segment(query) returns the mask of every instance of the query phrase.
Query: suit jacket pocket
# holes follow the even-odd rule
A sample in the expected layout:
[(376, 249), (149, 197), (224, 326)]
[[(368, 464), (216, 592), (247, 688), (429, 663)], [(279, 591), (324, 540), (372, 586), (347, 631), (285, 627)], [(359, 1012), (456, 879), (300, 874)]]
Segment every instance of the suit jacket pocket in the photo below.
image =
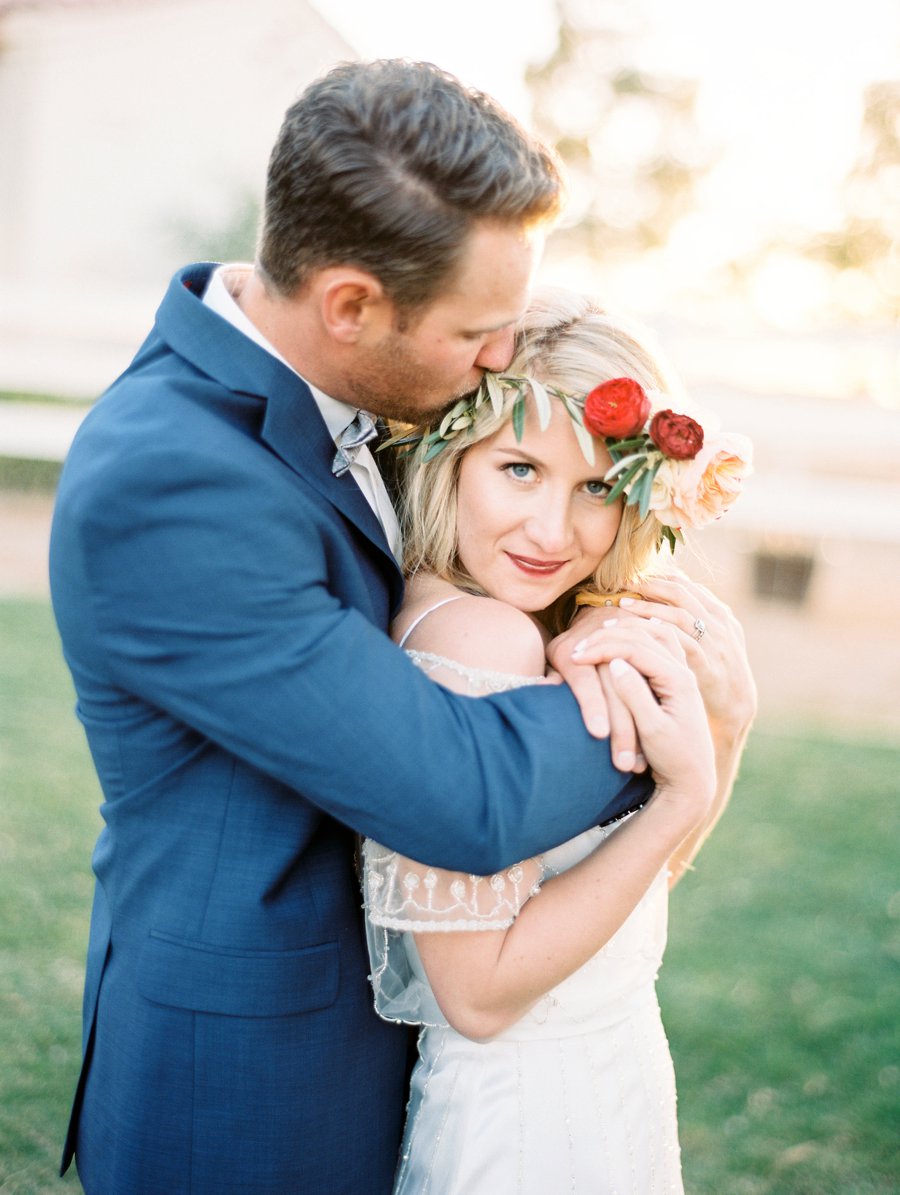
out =
[(239, 950), (176, 938), (158, 931), (151, 930), (143, 948), (139, 965), (138, 987), (142, 995), (155, 1003), (202, 1012), (248, 1017), (276, 1017), (308, 1012), (330, 1006), (336, 999), (339, 981), (339, 945), (333, 942), (288, 952)]

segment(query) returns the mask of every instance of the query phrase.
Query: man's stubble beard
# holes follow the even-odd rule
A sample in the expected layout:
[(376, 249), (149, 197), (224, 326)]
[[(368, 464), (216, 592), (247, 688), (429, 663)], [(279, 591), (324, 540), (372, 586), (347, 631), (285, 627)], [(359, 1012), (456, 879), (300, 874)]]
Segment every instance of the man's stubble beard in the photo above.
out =
[(376, 416), (408, 424), (420, 424), (426, 422), (461, 398), (474, 394), (476, 389), (462, 382), (453, 393), (429, 395), (427, 387), (428, 367), (410, 357), (400, 335), (395, 333), (386, 339), (370, 357), (347, 387), (346, 400)]

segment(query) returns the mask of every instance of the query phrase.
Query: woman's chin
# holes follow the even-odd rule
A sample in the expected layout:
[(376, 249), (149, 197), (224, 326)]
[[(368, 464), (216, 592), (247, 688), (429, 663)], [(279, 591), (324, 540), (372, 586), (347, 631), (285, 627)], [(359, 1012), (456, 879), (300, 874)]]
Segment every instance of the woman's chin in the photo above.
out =
[(491, 586), (478, 582), (486, 595), (530, 615), (536, 615), (548, 609), (566, 590), (558, 587), (539, 593), (524, 593), (521, 586), (506, 586), (498, 584)]

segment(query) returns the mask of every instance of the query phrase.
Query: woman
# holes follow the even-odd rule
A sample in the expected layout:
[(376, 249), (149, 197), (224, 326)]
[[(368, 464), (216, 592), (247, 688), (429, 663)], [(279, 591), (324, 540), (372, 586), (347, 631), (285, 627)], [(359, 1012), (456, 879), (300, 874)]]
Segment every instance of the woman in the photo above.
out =
[[(653, 569), (660, 543), (677, 535), (671, 518), (691, 501), (699, 525), (717, 501), (704, 491), (711, 478), (734, 484), (717, 502), (721, 512), (739, 489), (738, 443), (723, 441), (730, 466), (706, 468), (700, 425), (670, 411), (653, 417), (656, 441), (646, 435), (650, 390), (664, 408), (664, 378), (646, 347), (585, 299), (555, 292), (530, 310), (507, 376), (487, 379), (476, 400), (461, 400), (439, 425), (402, 438), (406, 447), (403, 512), (409, 591), (393, 631), (397, 641), (439, 684), (473, 695), (546, 681), (546, 640), (570, 620), (577, 602), (616, 604), (631, 590), (632, 609), (647, 619), (606, 618), (606, 656), (626, 648), (654, 692), (614, 653), (605, 676), (610, 698), (633, 714), (657, 784), (644, 810), (488, 878), (449, 873), (399, 856), (371, 841), (364, 845), (364, 883), (376, 1005), (382, 1017), (423, 1026), (395, 1195), (476, 1195), (480, 1192), (681, 1192), (673, 1072), (653, 986), (665, 943), (667, 878), (681, 873), (720, 810), (731, 782), (717, 784), (716, 767), (728, 750), (713, 739), (698, 687), (686, 662), (682, 611), (640, 601), (642, 579)], [(695, 647), (703, 637), (702, 619), (689, 625)]]

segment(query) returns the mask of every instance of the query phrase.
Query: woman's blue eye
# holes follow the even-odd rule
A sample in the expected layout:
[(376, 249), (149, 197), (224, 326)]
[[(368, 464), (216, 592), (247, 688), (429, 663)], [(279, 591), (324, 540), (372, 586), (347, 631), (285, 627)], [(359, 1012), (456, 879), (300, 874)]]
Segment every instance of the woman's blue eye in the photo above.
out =
[(528, 464), (520, 462), (513, 462), (505, 466), (506, 470), (511, 473), (512, 476), (518, 480), (527, 480), (533, 471), (533, 467)]
[(590, 495), (600, 497), (605, 497), (610, 491), (610, 486), (605, 482), (601, 480), (593, 480), (586, 483), (586, 489)]

